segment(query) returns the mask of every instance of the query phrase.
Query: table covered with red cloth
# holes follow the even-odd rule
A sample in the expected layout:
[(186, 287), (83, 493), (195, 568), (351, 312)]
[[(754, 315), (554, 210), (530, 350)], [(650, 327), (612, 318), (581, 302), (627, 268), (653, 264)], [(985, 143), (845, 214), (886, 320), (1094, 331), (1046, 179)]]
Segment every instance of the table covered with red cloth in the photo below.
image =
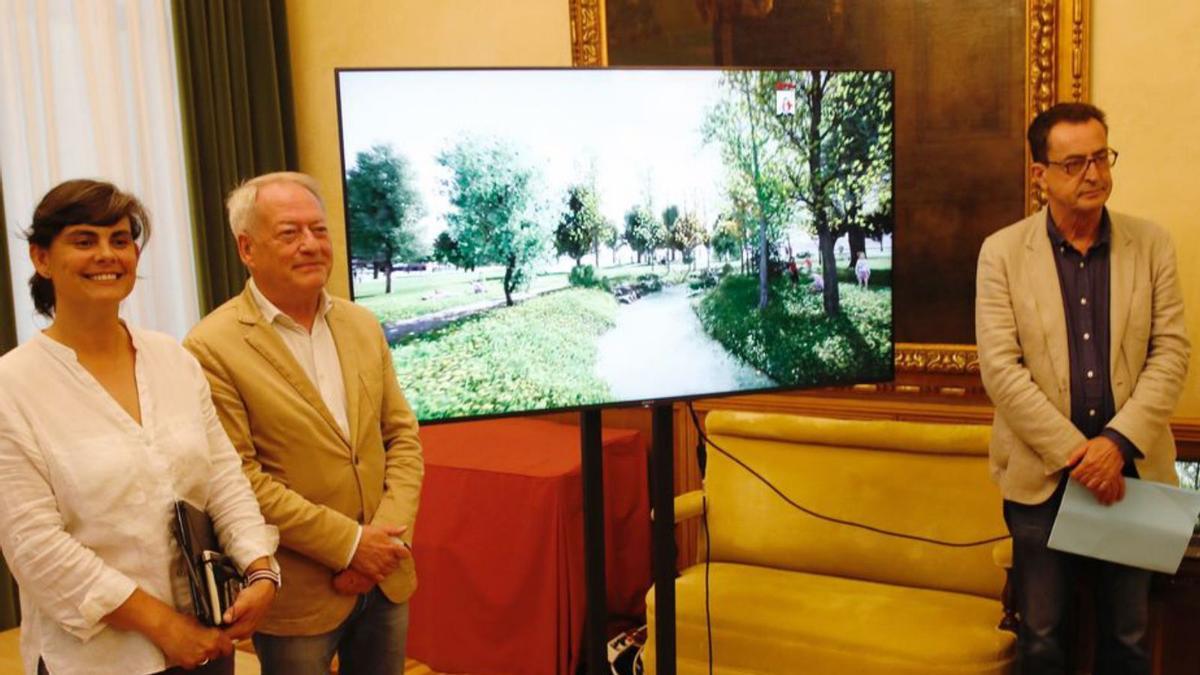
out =
[[(478, 674), (572, 674), (581, 652), (586, 604), (580, 438), (579, 428), (537, 420), (506, 419), (425, 426), (421, 431), (426, 469), (413, 543), (419, 586), (411, 601), (408, 655), (441, 672)], [(645, 444), (638, 431), (606, 428), (603, 432), (607, 607), (612, 614), (641, 614), (644, 610), (644, 596), (651, 583), (650, 560), (651, 549)]]

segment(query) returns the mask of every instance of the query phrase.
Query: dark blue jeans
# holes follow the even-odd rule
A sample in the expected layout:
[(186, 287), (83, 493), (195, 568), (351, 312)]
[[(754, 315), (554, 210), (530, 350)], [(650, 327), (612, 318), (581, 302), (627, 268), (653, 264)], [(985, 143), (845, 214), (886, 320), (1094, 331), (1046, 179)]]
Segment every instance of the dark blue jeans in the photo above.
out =
[(263, 675), (328, 675), (334, 653), (338, 654), (340, 675), (402, 675), (405, 667), (405, 651), (408, 622), (408, 604), (394, 604), (376, 587), (360, 597), (354, 609), (345, 621), (331, 632), (312, 636), (278, 636), (255, 633), (253, 640), (262, 668)]
[(1018, 675), (1057, 675), (1071, 672), (1070, 649), (1073, 641), (1067, 633), (1071, 625), (1072, 594), (1080, 574), (1086, 569), (1093, 569), (1092, 584), (1095, 598), (1097, 631), (1094, 675), (1147, 675), (1151, 672), (1149, 655), (1141, 644), (1148, 622), (1148, 601), (1151, 572), (1114, 563), (1085, 558), (1049, 549), (1047, 543), (1066, 484), (1065, 480), (1047, 502), (1032, 506), (1004, 501), (1004, 516), (1013, 539), (1013, 599), (1021, 618), (1018, 645)]

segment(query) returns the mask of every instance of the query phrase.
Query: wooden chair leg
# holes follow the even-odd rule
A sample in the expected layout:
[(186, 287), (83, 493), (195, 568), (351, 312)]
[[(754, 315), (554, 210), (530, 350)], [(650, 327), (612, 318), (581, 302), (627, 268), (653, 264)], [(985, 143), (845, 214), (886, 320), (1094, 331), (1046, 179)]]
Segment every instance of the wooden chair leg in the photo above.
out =
[(1017, 634), (1019, 630), (1020, 621), (1020, 617), (1014, 606), (1012, 594), (1013, 576), (1011, 569), (1006, 569), (1006, 581), (1003, 589), (1001, 598), (1003, 607), (1003, 616), (998, 628), (1004, 630)]

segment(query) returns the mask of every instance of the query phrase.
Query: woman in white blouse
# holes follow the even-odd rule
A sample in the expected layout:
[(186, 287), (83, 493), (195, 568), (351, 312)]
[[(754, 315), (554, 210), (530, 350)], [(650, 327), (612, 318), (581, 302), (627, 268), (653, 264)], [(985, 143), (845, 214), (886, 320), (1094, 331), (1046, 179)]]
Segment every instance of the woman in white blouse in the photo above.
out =
[[(36, 273), (29, 283), (37, 310), (53, 320), (49, 327), (0, 359), (0, 545), (19, 586), (22, 615), (21, 649), (26, 673), (138, 675), (198, 668), (192, 672), (231, 673), (233, 642), (249, 636), (273, 600), (279, 579), (273, 561), (278, 532), (265, 524), (236, 454), (214, 413), (207, 384), (196, 361), (169, 336), (126, 326), (118, 317), (119, 304), (133, 291), (141, 246), (149, 235), (149, 221), (139, 200), (107, 183), (80, 179), (56, 186), (39, 203), (27, 234)], [(188, 588), (169, 523), (177, 498), (204, 507), (212, 518), (223, 549), (252, 582), (239, 594), (221, 629), (203, 626), (192, 616)]]

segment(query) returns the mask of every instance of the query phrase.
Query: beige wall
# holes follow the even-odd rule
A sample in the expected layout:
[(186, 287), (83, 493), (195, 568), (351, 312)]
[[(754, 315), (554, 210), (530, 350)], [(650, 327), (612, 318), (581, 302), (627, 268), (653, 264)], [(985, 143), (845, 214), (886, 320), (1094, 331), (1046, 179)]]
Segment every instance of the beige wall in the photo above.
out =
[(294, 83), (300, 167), (320, 181), (327, 204), (337, 260), (330, 283), (330, 291), (345, 298), (349, 293), (345, 255), (344, 221), (334, 71), (337, 67), (491, 66), (550, 66), (571, 65), (568, 0), (315, 0), (287, 0), (288, 25)]
[(1192, 348), (1192, 358), (1189, 379), (1177, 414), (1182, 417), (1200, 417), (1200, 227), (1200, 131), (1200, 40), (1200, 4), (1192, 1), (1142, 3), (1125, 0), (1093, 0), (1093, 101), (1109, 114), (1111, 145), (1121, 153), (1115, 172), (1112, 208), (1150, 217), (1172, 231), (1178, 253)]

